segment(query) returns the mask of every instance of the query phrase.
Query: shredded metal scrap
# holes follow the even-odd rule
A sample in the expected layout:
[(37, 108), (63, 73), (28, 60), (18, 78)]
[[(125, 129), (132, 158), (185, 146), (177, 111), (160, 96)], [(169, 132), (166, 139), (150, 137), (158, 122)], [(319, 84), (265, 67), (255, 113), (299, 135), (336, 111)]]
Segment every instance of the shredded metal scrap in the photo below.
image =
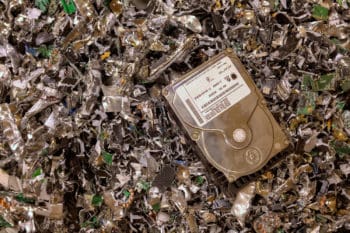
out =
[[(350, 228), (350, 94), (350, 2), (346, 0), (331, 1), (325, 0), (252, 0), (203, 0), (199, 1), (155, 0), (34, 0), (0, 0), (0, 232), (230, 232), (348, 232)], [(231, 199), (214, 183), (193, 151), (190, 143), (167, 111), (160, 94), (163, 87), (225, 48), (233, 48), (264, 95), (273, 114), (290, 136), (293, 147), (285, 158), (239, 193), (237, 199)]]

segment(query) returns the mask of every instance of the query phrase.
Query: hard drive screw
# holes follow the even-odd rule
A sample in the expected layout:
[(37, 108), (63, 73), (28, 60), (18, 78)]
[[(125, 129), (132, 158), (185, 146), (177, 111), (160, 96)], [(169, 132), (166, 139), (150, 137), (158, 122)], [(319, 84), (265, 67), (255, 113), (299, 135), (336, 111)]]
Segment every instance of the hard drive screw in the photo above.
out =
[(167, 89), (163, 89), (163, 95), (166, 96), (169, 94), (169, 93)]
[(199, 134), (196, 130), (196, 132), (193, 132), (192, 135), (192, 139), (194, 140), (198, 140), (199, 138)]
[(280, 148), (281, 150), (281, 144), (279, 143), (275, 143), (274, 145), (275, 149), (279, 150)]

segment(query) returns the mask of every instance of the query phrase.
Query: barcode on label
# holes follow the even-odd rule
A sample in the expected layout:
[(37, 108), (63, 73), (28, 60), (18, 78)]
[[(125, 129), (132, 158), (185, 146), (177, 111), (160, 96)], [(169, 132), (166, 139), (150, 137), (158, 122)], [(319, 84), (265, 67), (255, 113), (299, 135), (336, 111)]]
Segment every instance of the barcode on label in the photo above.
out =
[(203, 120), (200, 115), (195, 108), (190, 99), (186, 99), (186, 102), (188, 106), (191, 110), (201, 125), (203, 122)]
[(213, 118), (213, 117), (219, 113), (220, 113), (226, 109), (226, 108), (230, 106), (230, 103), (228, 99), (229, 98), (225, 98), (224, 100), (219, 103), (213, 108), (210, 111), (205, 117), (208, 121), (209, 120)]

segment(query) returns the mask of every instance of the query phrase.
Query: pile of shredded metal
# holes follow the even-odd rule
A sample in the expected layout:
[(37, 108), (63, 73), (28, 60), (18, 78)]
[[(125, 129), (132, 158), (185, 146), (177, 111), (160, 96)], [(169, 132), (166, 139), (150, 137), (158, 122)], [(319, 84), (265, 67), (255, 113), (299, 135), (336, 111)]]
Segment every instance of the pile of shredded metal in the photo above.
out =
[[(214, 233), (263, 232), (349, 232), (350, 228), (350, 35), (350, 0), (273, 0), (267, 1), (201, 0), (0, 0), (0, 233), (33, 232), (206, 232)], [(228, 198), (212, 181), (188, 140), (168, 112), (160, 93), (163, 87), (226, 48), (233, 48), (264, 95), (275, 118), (288, 133), (292, 144), (292, 152), (270, 170), (239, 192), (235, 198)]]

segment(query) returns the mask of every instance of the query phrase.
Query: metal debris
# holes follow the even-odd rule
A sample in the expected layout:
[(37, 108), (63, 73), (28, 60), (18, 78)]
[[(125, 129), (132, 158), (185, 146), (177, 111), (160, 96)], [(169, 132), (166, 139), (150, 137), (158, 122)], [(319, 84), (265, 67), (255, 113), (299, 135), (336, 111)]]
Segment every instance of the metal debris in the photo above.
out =
[[(204, 0), (200, 1), (116, 0), (41, 0), (29, 1), (14, 0), (0, 2), (0, 232), (230, 232), (348, 232), (350, 228), (350, 189), (349, 185), (350, 139), (350, 47), (350, 1), (304, 1), (300, 0), (284, 1)], [(198, 157), (190, 141), (176, 123), (161, 96), (162, 88), (226, 48), (233, 49), (263, 93), (269, 108), (290, 137), (291, 147), (269, 171), (265, 171), (233, 200), (225, 196), (224, 187), (211, 179), (208, 170)]]

